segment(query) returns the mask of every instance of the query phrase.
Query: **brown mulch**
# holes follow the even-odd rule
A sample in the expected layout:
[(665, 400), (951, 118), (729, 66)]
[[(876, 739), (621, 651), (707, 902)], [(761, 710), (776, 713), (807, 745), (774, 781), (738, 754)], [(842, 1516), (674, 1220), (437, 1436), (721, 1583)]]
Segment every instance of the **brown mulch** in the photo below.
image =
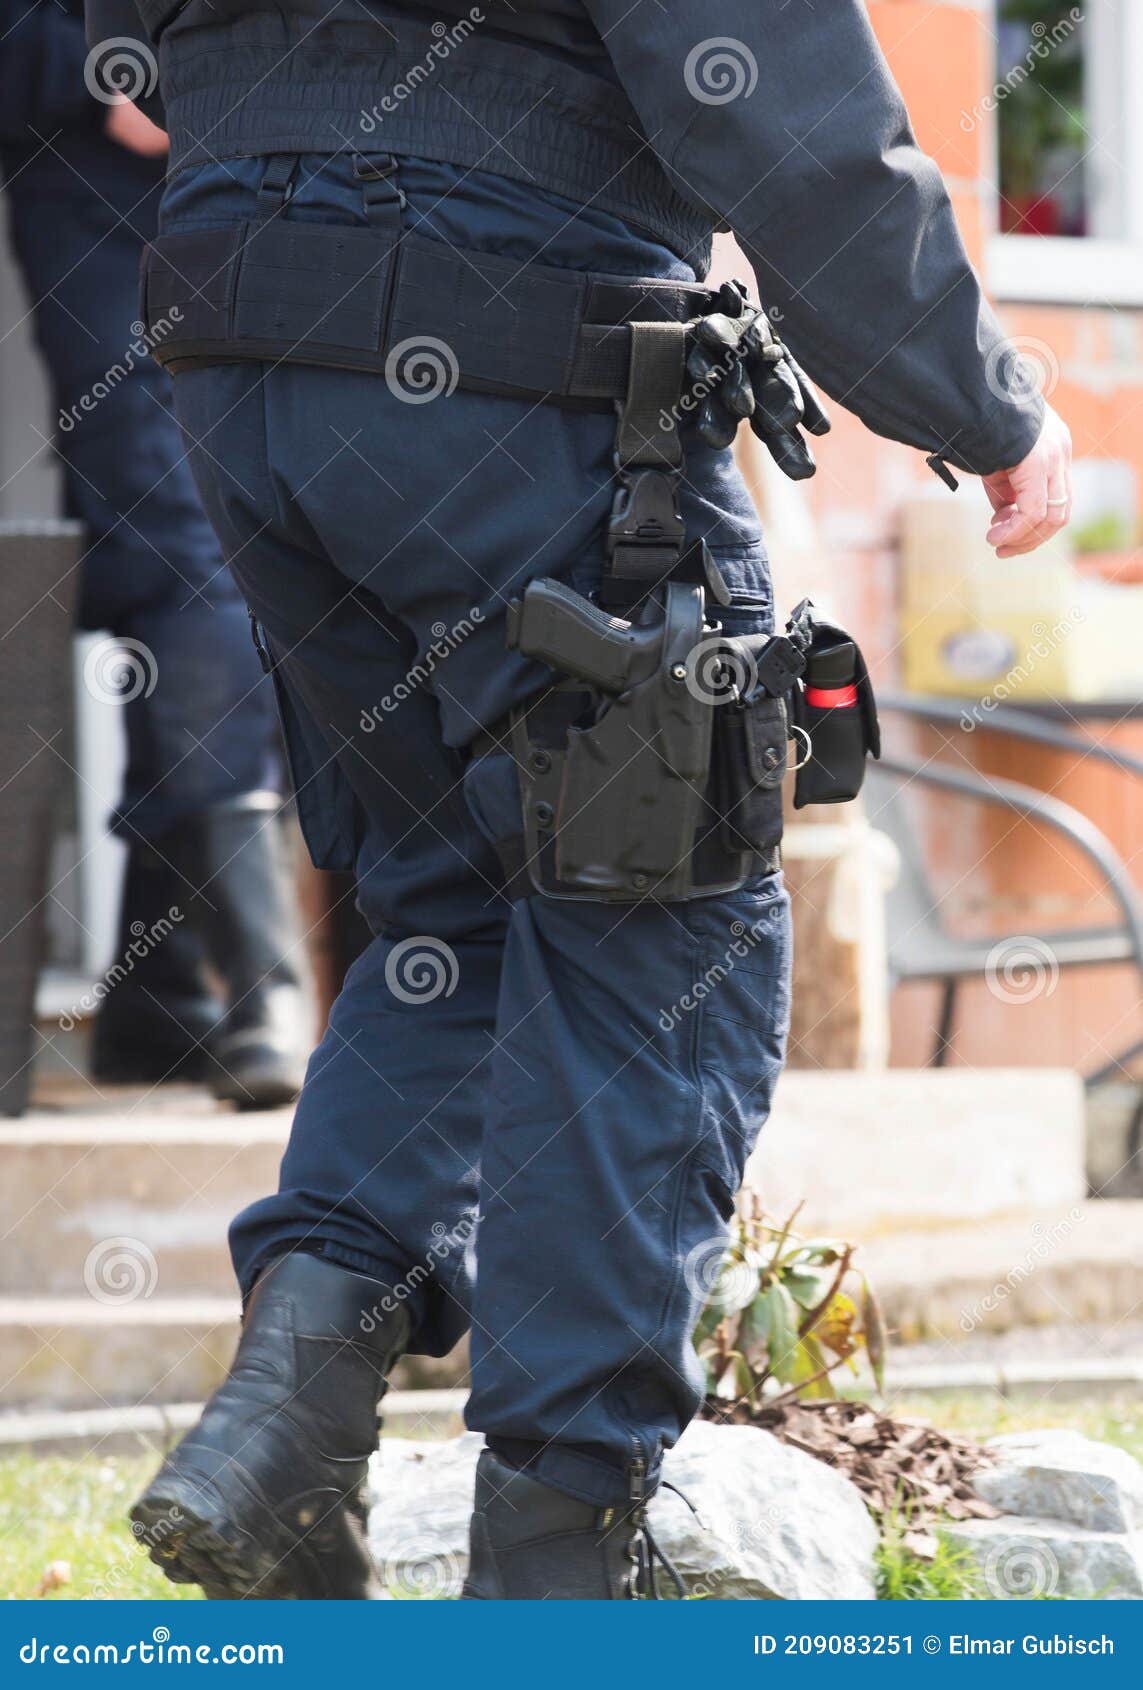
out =
[(974, 1495), (970, 1482), (975, 1473), (992, 1462), (989, 1453), (969, 1440), (951, 1437), (921, 1418), (893, 1418), (861, 1402), (839, 1399), (812, 1399), (756, 1409), (744, 1401), (730, 1403), (708, 1396), (700, 1413), (703, 1418), (720, 1424), (755, 1425), (837, 1469), (858, 1487), (872, 1513), (878, 1518), (900, 1510), (913, 1532), (940, 1519), (994, 1518), (1001, 1512)]

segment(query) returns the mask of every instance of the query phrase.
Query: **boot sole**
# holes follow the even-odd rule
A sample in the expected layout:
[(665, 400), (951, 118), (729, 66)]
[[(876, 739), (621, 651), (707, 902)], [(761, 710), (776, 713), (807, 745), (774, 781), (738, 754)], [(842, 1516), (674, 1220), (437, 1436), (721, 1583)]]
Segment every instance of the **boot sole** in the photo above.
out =
[(140, 1542), (149, 1542), (148, 1556), (172, 1583), (200, 1585), (209, 1599), (300, 1599), (296, 1575), (304, 1571), (305, 1551), (295, 1542), (278, 1555), (273, 1547), (280, 1535), (268, 1515), (256, 1538), (238, 1524), (211, 1486), (187, 1480), (177, 1474), (161, 1475), (130, 1509), (129, 1518)]

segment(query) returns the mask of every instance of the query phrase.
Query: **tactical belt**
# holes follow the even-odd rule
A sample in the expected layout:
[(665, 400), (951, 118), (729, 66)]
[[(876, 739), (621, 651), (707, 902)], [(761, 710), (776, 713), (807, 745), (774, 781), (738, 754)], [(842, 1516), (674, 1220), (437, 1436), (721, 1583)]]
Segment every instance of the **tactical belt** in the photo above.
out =
[(234, 360), (292, 361), (384, 374), (392, 353), (406, 344), (447, 344), (456, 385), (484, 392), (586, 404), (603, 410), (628, 395), (633, 343), (623, 324), (684, 323), (712, 309), (715, 296), (701, 285), (583, 274), (454, 248), (410, 233), (395, 246), (390, 235), (370, 229), (275, 220), (160, 236), (143, 254), (140, 311), (158, 361), (170, 371)]

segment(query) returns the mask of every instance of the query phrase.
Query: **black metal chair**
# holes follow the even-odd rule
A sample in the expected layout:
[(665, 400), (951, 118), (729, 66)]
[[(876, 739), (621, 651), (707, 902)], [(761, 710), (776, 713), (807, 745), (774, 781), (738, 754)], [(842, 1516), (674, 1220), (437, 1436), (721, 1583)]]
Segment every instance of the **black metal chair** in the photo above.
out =
[[(1134, 966), (1143, 985), (1143, 903), (1121, 858), (1104, 835), (1073, 806), (1019, 783), (912, 757), (887, 755), (870, 767), (866, 790), (869, 821), (892, 838), (900, 854), (901, 872), (889, 900), (889, 963), (892, 982), (925, 981), (942, 986), (941, 1012), (930, 1064), (938, 1066), (945, 1062), (953, 1033), (958, 987), (963, 980), (981, 977), (1004, 948), (1031, 938), (1058, 969), (1116, 964)], [(1095, 867), (1118, 912), (1118, 918), (1098, 926), (962, 938), (950, 932), (933, 889), (916, 832), (907, 813), (907, 789), (912, 786), (938, 790), (1044, 823), (1070, 842)], [(973, 728), (1103, 761), (1134, 777), (1143, 777), (1143, 760), (1099, 744), (1021, 710), (999, 707), (984, 712)], [(879, 708), (939, 728), (963, 729), (964, 705), (945, 698), (878, 693)], [(1142, 1036), (1084, 1077), (1089, 1089), (1126, 1070), (1143, 1051)], [(1143, 1137), (1143, 1100), (1130, 1126), (1130, 1154), (1137, 1157)]]

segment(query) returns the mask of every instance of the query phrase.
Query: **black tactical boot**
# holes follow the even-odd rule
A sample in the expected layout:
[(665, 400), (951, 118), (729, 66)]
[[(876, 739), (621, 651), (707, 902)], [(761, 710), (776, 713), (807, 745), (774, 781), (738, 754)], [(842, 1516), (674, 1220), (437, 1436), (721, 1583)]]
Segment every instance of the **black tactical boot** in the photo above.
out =
[(408, 1319), (401, 1306), (390, 1307), (385, 1285), (312, 1256), (294, 1253), (280, 1259), (260, 1277), (247, 1306), (239, 1348), (228, 1378), (210, 1400), (197, 1426), (177, 1446), (130, 1512), (133, 1532), (173, 1583), (198, 1583), (212, 1599), (372, 1599), (381, 1592), (366, 1536), (366, 1475), (378, 1434), (377, 1412), (388, 1374), (408, 1340)]
[(304, 947), (283, 831), (276, 814), (281, 805), (274, 794), (253, 794), (233, 804), (214, 806), (193, 818), (172, 843), (171, 859), (189, 884), (183, 887), (197, 927), (203, 935), (212, 966), (225, 984), (228, 1009), (209, 1042), (214, 1065), (209, 1080), (215, 1095), (246, 1109), (270, 1108), (291, 1102), (300, 1090), (314, 1036), (311, 1006), (305, 984)]
[[(619, 1507), (602, 1507), (578, 1500), (512, 1467), (486, 1448), (479, 1458), (470, 1533), (470, 1568), (462, 1593), (462, 1600), (629, 1599), (656, 1594), (652, 1557), (658, 1553), (645, 1522), (645, 1504), (639, 1499)], [(677, 1585), (677, 1573), (663, 1560)]]
[(183, 883), (159, 849), (137, 842), (129, 850), (122, 888), (115, 956), (109, 979), (114, 982), (94, 1019), (90, 1064), (93, 1078), (102, 1082), (155, 1084), (167, 1080), (200, 1080), (208, 1077), (212, 1066), (206, 1045), (224, 1009), (206, 977), (204, 943), (187, 916)]

